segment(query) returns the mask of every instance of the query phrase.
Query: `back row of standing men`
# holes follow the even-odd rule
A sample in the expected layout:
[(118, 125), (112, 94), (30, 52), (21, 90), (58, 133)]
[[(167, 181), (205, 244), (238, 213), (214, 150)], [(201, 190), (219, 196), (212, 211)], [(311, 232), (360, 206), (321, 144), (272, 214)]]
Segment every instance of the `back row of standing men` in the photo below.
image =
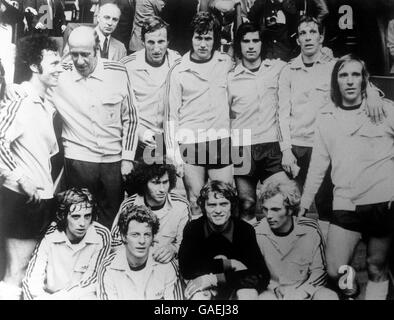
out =
[[(220, 26), (210, 13), (201, 12), (193, 20), (192, 50), (181, 57), (168, 48), (167, 25), (158, 17), (149, 17), (144, 22), (141, 33), (145, 48), (125, 58), (119, 63), (99, 57), (104, 53), (98, 33), (87, 27), (79, 27), (72, 32), (68, 40), (69, 53), (72, 63), (64, 65), (64, 72), (54, 43), (44, 37), (25, 38), (18, 44), (17, 67), (23, 67), (26, 80), (17, 91), (22, 96), (2, 107), (0, 142), (2, 175), (5, 180), (1, 192), (2, 219), (7, 245), (7, 270), (4, 282), (19, 286), (24, 274), (24, 269), (39, 235), (52, 219), (53, 185), (50, 174), (49, 159), (58, 149), (51, 121), (55, 106), (63, 120), (62, 140), (65, 153), (65, 176), (67, 187), (88, 187), (96, 198), (101, 209), (97, 220), (110, 229), (123, 197), (122, 182), (133, 169), (135, 161), (161, 160), (166, 155), (177, 167), (178, 174), (182, 175), (194, 218), (198, 217), (203, 206), (197, 204), (197, 198), (207, 178), (231, 183), (234, 175), (241, 205), (239, 211), (246, 220), (253, 220), (257, 182), (287, 181), (288, 176), (300, 179), (300, 184), (304, 184), (314, 141), (315, 121), (320, 109), (329, 104), (331, 72), (336, 61), (322, 51), (323, 34), (319, 21), (310, 17), (301, 18), (298, 28), (298, 41), (302, 54), (287, 65), (279, 60), (262, 59), (260, 29), (249, 22), (238, 28), (234, 50), (240, 62), (236, 66), (228, 55), (218, 52)], [(362, 70), (351, 70), (341, 76), (346, 80), (340, 90), (343, 99), (333, 100), (338, 106), (359, 108), (365, 97), (361, 110), (374, 110), (382, 104), (375, 89), (369, 86), (363, 65), (351, 57), (350, 62), (357, 62)], [(355, 197), (352, 184), (357, 175), (337, 180), (345, 175), (338, 173), (337, 165), (347, 173), (352, 162), (337, 163), (323, 152), (319, 143), (322, 159), (331, 159), (334, 190), (334, 210), (354, 210), (359, 198)], [(336, 247), (335, 257), (346, 265), (349, 261), (358, 236), (369, 223), (353, 222), (350, 235), (344, 218), (335, 224), (341, 226), (332, 240), (345, 239), (349, 246)], [(372, 282), (386, 281), (385, 261), (390, 240), (379, 235), (379, 250), (370, 250)], [(393, 181), (392, 176), (375, 174), (377, 190), (366, 186), (367, 201), (385, 202), (391, 200), (390, 189), (381, 181)], [(308, 208), (326, 170), (318, 166), (303, 199), (304, 209)], [(103, 19), (120, 13), (114, 4), (107, 4), (101, 7)], [(393, 166), (385, 142), (376, 157), (383, 157), (385, 166)], [(339, 82), (339, 72), (349, 64), (345, 59), (338, 68), (335, 80)], [(388, 234), (392, 232), (390, 219), (385, 225), (389, 227)], [(366, 148), (355, 148), (354, 155)], [(332, 275), (337, 276), (338, 270), (333, 267)], [(363, 85), (357, 82), (363, 76)], [(347, 251), (338, 254), (343, 247)]]

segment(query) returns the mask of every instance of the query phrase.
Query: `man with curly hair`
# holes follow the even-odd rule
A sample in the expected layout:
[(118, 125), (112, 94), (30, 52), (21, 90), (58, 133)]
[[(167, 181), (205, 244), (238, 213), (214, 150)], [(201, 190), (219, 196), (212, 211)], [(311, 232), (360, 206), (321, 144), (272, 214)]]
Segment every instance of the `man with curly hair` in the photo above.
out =
[(155, 214), (148, 208), (143, 205), (139, 205), (129, 204), (121, 208), (118, 224), (119, 230), (123, 244), (121, 248), (107, 257), (100, 269), (98, 280), (98, 295), (101, 300), (155, 300), (159, 299), (172, 300), (181, 298), (179, 288), (177, 285), (178, 281), (175, 270), (172, 264), (163, 264), (154, 260), (151, 253), (151, 247), (155, 237), (159, 229), (159, 221)]
[(271, 279), (267, 290), (260, 295), (261, 300), (334, 300), (338, 299), (336, 292), (324, 287), (327, 276), (325, 258), (324, 241), (318, 224), (314, 219), (303, 218), (296, 221), (294, 216), (298, 213), (301, 195), (295, 181), (271, 181), (263, 186), (261, 197), (262, 206), (265, 216), (255, 228), (258, 245), (265, 259), (271, 275)]
[(111, 239), (108, 229), (96, 222), (97, 214), (97, 206), (89, 191), (84, 188), (73, 188), (57, 195), (58, 207), (56, 221), (51, 224), (44, 237), (34, 251), (23, 282), (24, 299), (54, 299), (71, 300), (96, 299), (96, 282), (98, 269), (109, 252)]
[(207, 183), (201, 190), (198, 202), (204, 216), (190, 222), (185, 228), (184, 235), (179, 252), (179, 263), (181, 275), (188, 281), (185, 293), (186, 299), (200, 299), (204, 300), (217, 299), (221, 300), (230, 298), (243, 299), (257, 299), (259, 293), (266, 289), (269, 279), (269, 273), (256, 241), (255, 231), (249, 223), (234, 217), (237, 201), (236, 191), (230, 184), (214, 180)]
[(50, 158), (59, 151), (53, 126), (53, 120), (54, 108), (44, 99), (49, 88), (57, 86), (59, 76), (62, 70), (56, 44), (53, 40), (41, 35), (35, 35), (23, 38), (17, 44), (16, 66), (23, 78), (22, 86), (24, 93), (19, 98), (10, 101), (0, 110), (0, 174), (4, 182), (0, 189), (0, 224), (5, 240), (6, 262), (6, 269), (4, 279), (0, 283), (0, 297), (8, 299), (19, 299), (21, 292), (21, 282), (30, 257), (39, 238), (45, 231), (52, 219), (52, 201), (54, 190), (51, 174)]
[(180, 244), (182, 240), (184, 228), (189, 219), (190, 213), (189, 205), (186, 199), (171, 191), (176, 186), (176, 175), (175, 166), (168, 164), (156, 164), (150, 165), (143, 163), (138, 163), (134, 171), (127, 178), (126, 185), (132, 184), (138, 186), (137, 193), (125, 200), (121, 205), (120, 210), (114, 222), (111, 232), (113, 249), (119, 248), (122, 243), (120, 231), (118, 225), (118, 218), (123, 209), (131, 205), (144, 205), (150, 208), (160, 221), (160, 227), (153, 243), (152, 255), (155, 260), (161, 263), (168, 263), (177, 257)]

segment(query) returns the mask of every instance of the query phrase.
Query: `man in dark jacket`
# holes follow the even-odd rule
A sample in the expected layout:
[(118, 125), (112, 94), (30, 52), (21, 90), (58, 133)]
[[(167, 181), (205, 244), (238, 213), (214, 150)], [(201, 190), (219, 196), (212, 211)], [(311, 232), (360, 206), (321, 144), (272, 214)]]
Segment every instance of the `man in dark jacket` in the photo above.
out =
[(231, 298), (244, 299), (256, 299), (258, 292), (264, 291), (268, 284), (269, 274), (266, 264), (257, 244), (255, 232), (252, 226), (241, 220), (234, 218), (232, 214), (236, 207), (236, 194), (234, 188), (229, 184), (216, 180), (208, 182), (202, 189), (198, 201), (204, 216), (191, 222), (185, 227), (182, 241), (179, 252), (179, 264), (181, 275), (188, 281), (185, 293), (186, 299), (227, 299)]
[(121, 11), (121, 15), (117, 27), (113, 33), (112, 36), (123, 43), (128, 51), (129, 53), (129, 44), (132, 30), (133, 26), (135, 11), (135, 4), (136, 0), (100, 0), (100, 5), (107, 3), (116, 3)]

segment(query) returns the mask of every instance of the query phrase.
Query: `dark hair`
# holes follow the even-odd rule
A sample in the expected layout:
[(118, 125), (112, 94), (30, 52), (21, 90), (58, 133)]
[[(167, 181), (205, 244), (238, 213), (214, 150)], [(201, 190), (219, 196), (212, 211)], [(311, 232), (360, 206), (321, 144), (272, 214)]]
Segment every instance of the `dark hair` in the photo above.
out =
[(209, 193), (214, 193), (216, 198), (217, 194), (221, 195), (225, 198), (231, 202), (231, 212), (234, 217), (236, 210), (238, 202), (236, 191), (232, 185), (228, 183), (222, 181), (216, 180), (211, 180), (202, 187), (200, 194), (197, 200), (197, 203), (200, 207), (203, 214), (206, 215), (205, 204), (209, 196)]
[(191, 29), (192, 35), (195, 33), (203, 35), (209, 32), (209, 31), (213, 31), (214, 42), (213, 47), (213, 51), (220, 49), (221, 31), (221, 26), (219, 22), (216, 17), (212, 14), (208, 12), (198, 12), (194, 17), (191, 23)]
[(286, 209), (291, 211), (293, 215), (297, 213), (300, 205), (301, 194), (296, 182), (291, 180), (285, 182), (283, 181), (273, 181), (263, 185), (260, 196), (260, 200), (263, 205), (264, 201), (272, 198), (278, 194), (282, 195), (284, 199), (284, 205)]
[(56, 41), (43, 34), (34, 34), (22, 38), (18, 41), (16, 46), (15, 69), (15, 77), (16, 83), (20, 83), (24, 81), (29, 81), (32, 77), (33, 72), (30, 68), (31, 65), (36, 65), (42, 73), (41, 63), (43, 58), (43, 50), (58, 52), (58, 47)]
[(168, 41), (169, 33), (169, 25), (165, 22), (159, 17), (155, 16), (151, 16), (146, 18), (145, 18), (142, 23), (141, 34), (141, 39), (144, 43), (145, 39), (145, 34), (147, 33), (151, 33), (163, 28), (167, 30), (167, 39)]
[(362, 78), (361, 91), (364, 97), (365, 96), (367, 84), (369, 80), (369, 74), (366, 68), (365, 62), (353, 54), (349, 54), (342, 57), (338, 59), (334, 66), (332, 73), (331, 80), (331, 99), (336, 106), (342, 105), (342, 95), (339, 88), (338, 79), (338, 74), (344, 65), (350, 62), (359, 62), (362, 66)]
[(130, 204), (123, 206), (120, 213), (118, 223), (119, 232), (123, 237), (127, 237), (128, 228), (131, 221), (134, 220), (140, 223), (147, 223), (151, 227), (153, 236), (156, 235), (159, 229), (159, 221), (156, 215), (147, 207), (143, 205), (137, 205), (130, 203)]
[(175, 188), (177, 180), (176, 169), (174, 165), (170, 164), (147, 164), (144, 162), (140, 162), (135, 165), (134, 170), (128, 175), (127, 175), (125, 184), (126, 186), (126, 190), (133, 190), (142, 196), (145, 194), (148, 181), (155, 178), (160, 178), (166, 173), (168, 173), (169, 181), (169, 191)]
[(304, 15), (300, 17), (297, 24), (297, 36), (299, 36), (299, 28), (302, 23), (314, 23), (318, 26), (318, 30), (320, 34), (320, 35), (324, 35), (324, 29), (322, 23), (317, 19), (311, 16)]
[(67, 190), (56, 195), (57, 207), (56, 217), (57, 229), (60, 231), (65, 231), (67, 227), (67, 216), (78, 208), (82, 207), (87, 208), (92, 207), (92, 221), (97, 220), (97, 206), (96, 201), (94, 201), (92, 195), (87, 188), (72, 188)]
[[(249, 22), (245, 22), (240, 25), (235, 35), (234, 42), (234, 51), (235, 55), (239, 58), (242, 58), (241, 43), (243, 38), (247, 33), (251, 33), (258, 32), (260, 40), (262, 41), (262, 33), (259, 26), (251, 23)], [(262, 49), (261, 52), (262, 54)]]

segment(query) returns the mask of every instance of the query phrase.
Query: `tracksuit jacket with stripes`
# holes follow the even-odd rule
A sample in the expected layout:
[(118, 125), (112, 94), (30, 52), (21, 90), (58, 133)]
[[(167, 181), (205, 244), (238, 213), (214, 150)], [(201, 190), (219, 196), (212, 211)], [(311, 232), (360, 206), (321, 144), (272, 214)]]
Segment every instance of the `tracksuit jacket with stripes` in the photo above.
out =
[(96, 290), (97, 273), (100, 266), (109, 252), (110, 246), (110, 234), (107, 228), (94, 221), (89, 228), (84, 238), (77, 244), (71, 244), (65, 233), (58, 231), (55, 222), (50, 226), (44, 237), (36, 247), (29, 263), (25, 277), (23, 281), (23, 291), (25, 299), (65, 299), (69, 300), (90, 299), (95, 298)]
[(326, 284), (327, 277), (325, 255), (324, 240), (317, 222), (315, 220), (307, 218), (301, 218), (298, 222), (294, 222), (294, 230), (287, 236), (288, 242), (286, 246), (281, 246), (271, 229), (265, 217), (255, 226), (256, 235), (258, 244), (263, 255), (271, 275), (271, 279), (268, 288), (274, 291), (278, 286), (288, 287), (293, 289), (306, 291), (310, 299), (316, 291)]

